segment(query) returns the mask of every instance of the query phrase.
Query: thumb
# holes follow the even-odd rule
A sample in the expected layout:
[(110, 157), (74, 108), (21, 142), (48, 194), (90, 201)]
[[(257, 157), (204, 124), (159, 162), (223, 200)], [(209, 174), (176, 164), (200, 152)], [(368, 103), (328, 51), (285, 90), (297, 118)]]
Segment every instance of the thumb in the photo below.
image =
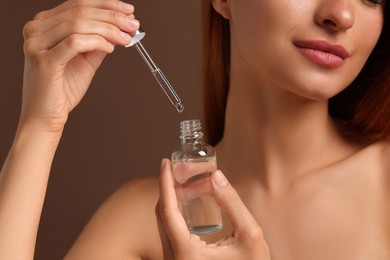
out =
[(258, 226), (257, 222), (249, 211), (244, 204), (236, 191), (231, 185), (222, 172), (219, 170), (212, 174), (211, 186), (213, 191), (214, 196), (216, 201), (221, 208), (224, 213), (229, 220), (233, 228), (233, 230), (239, 233), (248, 231)]

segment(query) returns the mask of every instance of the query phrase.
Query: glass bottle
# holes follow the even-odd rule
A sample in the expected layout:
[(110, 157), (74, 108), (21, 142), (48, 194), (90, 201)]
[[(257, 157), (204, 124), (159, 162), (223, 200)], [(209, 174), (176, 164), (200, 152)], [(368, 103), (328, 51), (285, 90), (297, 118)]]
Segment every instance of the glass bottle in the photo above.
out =
[(181, 133), (180, 137), (181, 141), (181, 149), (172, 153), (171, 159), (177, 199), (179, 208), (187, 224), (189, 231), (194, 234), (207, 234), (216, 232), (222, 229), (222, 217), (221, 210), (213, 198), (210, 183), (211, 173), (217, 170), (216, 153), (213, 147), (205, 143), (202, 138), (203, 134), (201, 130), (201, 124), (199, 120), (182, 121), (180, 125)]

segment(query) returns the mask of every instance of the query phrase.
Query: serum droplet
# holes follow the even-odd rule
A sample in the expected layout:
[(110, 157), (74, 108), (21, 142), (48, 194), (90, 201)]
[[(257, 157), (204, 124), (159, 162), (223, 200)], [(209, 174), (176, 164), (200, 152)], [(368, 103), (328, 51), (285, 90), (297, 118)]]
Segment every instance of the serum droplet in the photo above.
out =
[(178, 112), (181, 113), (184, 111), (184, 106), (180, 103), (176, 103), (175, 106)]

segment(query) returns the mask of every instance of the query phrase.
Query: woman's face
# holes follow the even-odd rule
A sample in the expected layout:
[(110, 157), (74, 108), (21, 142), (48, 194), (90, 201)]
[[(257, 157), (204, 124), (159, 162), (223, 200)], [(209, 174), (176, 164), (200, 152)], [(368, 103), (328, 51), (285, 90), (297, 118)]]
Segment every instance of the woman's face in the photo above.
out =
[(232, 56), (232, 66), (240, 71), (244, 70), (261, 84), (272, 86), (278, 86), (300, 95), (313, 99), (328, 99), (347, 87), (359, 73), (374, 47), (380, 35), (383, 24), (383, 5), (366, 0), (226, 0), (229, 2)]

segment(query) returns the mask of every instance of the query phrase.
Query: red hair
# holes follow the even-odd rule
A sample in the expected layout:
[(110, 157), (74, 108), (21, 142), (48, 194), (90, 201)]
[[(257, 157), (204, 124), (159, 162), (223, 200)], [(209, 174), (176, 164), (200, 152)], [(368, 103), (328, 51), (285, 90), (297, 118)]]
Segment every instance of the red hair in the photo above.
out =
[(229, 87), (230, 53), (230, 46), (229, 25), (227, 21), (215, 11), (209, 0), (204, 0), (203, 3), (204, 26), (203, 30), (204, 34), (203, 41), (203, 72), (204, 102), (205, 130), (207, 142), (215, 146), (223, 137), (226, 105)]
[[(341, 119), (349, 123), (350, 125), (369, 137), (374, 141), (386, 139), (390, 137), (390, 58), (388, 50), (389, 42), (389, 23), (386, 18), (381, 36), (369, 59), (361, 72), (355, 80), (343, 91), (329, 100), (329, 112), (332, 117)], [(229, 90), (230, 46), (229, 22), (214, 10), (210, 0), (203, 0), (203, 48), (203, 87), (205, 126), (206, 139), (211, 145), (215, 145), (222, 139), (224, 130), (226, 104)], [(384, 13), (387, 14), (389, 5), (384, 6)]]

